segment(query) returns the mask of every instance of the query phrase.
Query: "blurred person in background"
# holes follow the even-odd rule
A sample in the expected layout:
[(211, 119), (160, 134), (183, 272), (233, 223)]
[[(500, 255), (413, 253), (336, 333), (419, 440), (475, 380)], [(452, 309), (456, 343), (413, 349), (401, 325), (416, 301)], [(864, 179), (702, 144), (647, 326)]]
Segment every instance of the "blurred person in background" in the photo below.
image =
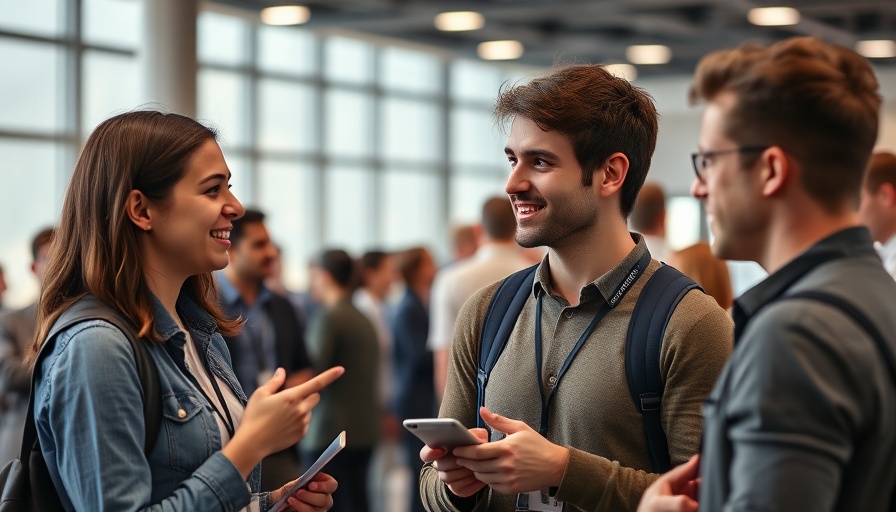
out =
[(507, 197), (493, 197), (486, 200), (481, 210), (482, 241), (474, 255), (438, 272), (433, 285), (430, 313), (430, 328), (428, 347), (434, 354), (435, 385), (437, 396), (441, 399), (444, 392), (451, 349), (451, 343), (457, 318), (463, 304), (479, 289), (502, 279), (515, 272), (533, 264), (524, 255), (515, 238), (517, 226), (512, 205)]
[(452, 251), (451, 261), (446, 266), (466, 259), (474, 255), (478, 248), (479, 244), (479, 227), (474, 224), (462, 224), (454, 226), (451, 230), (451, 234), (450, 238)]
[[(30, 353), (37, 325), (37, 301), (21, 309), (0, 312), (0, 466), (19, 456), (31, 383), (32, 368), (24, 362)], [(29, 269), (42, 286), (48, 252), (54, 232), (54, 228), (44, 228), (32, 238), (31, 249), (32, 262)]]
[(3, 311), (5, 309), (3, 301), (3, 297), (4, 293), (7, 289), (7, 286), (4, 274), (3, 266), (0, 264), (0, 311)]
[(896, 154), (889, 152), (878, 152), (873, 154), (865, 174), (861, 196), (859, 213), (861, 220), (868, 228), (876, 243), (875, 245), (882, 259), (885, 269), (896, 279)]
[(309, 351), (316, 369), (326, 368), (334, 364), (345, 368), (345, 376), (322, 392), (320, 403), (312, 416), (307, 434), (301, 446), (304, 465), (309, 466), (341, 431), (347, 431), (347, 446), (327, 466), (327, 471), (339, 481), (339, 496), (333, 510), (349, 512), (367, 512), (370, 508), (368, 485), (370, 467), (374, 449), (381, 440), (379, 388), (379, 372), (380, 350), (376, 332), (371, 321), (353, 305), (350, 297), (356, 281), (355, 261), (343, 249), (324, 250), (315, 260), (311, 272), (311, 294), (321, 306), (309, 324), (307, 339)]
[(645, 182), (639, 194), (629, 220), (632, 230), (642, 234), (649, 251), (654, 258), (661, 261), (666, 261), (670, 253), (666, 238), (666, 217), (665, 194), (661, 186), (653, 182)]
[(728, 310), (733, 304), (733, 291), (730, 276), (726, 262), (714, 256), (708, 242), (702, 241), (683, 249), (670, 254), (667, 263), (694, 280), (703, 288), (705, 292), (714, 298), (722, 308)]
[[(244, 390), (249, 395), (269, 380), (277, 368), (283, 368), (287, 375), (285, 388), (293, 387), (307, 381), (312, 375), (311, 363), (306, 349), (303, 324), (289, 300), (269, 290), (264, 283), (271, 274), (276, 253), (265, 223), (265, 213), (248, 208), (242, 218), (231, 220), (230, 245), (228, 252), (228, 266), (216, 275), (221, 294), (224, 312), (233, 317), (244, 321), (241, 331), (234, 336), (224, 336), (236, 376)], [(298, 448), (293, 446), (264, 458), (261, 486), (262, 491), (273, 491), (302, 473)]]
[[(398, 270), (406, 285), (404, 295), (396, 307), (392, 320), (392, 330), (394, 338), (393, 365), (395, 374), (396, 392), (393, 408), (399, 421), (411, 418), (427, 418), (436, 416), (437, 406), (433, 376), (433, 356), (426, 346), (429, 328), (429, 300), (432, 283), (436, 273), (436, 264), (430, 252), (426, 248), (418, 247), (398, 253), (396, 257)], [(419, 476), (423, 464), (418, 455), (423, 444), (416, 436), (402, 429), (401, 442), (406, 460), (412, 476), (410, 493), (413, 512), (425, 512), (419, 493)]]
[(356, 308), (368, 318), (375, 328), (379, 345), (379, 401), (382, 438), (374, 453), (368, 486), (371, 498), (371, 512), (390, 512), (396, 506), (389, 503), (389, 496), (386, 492), (390, 478), (401, 465), (398, 443), (401, 428), (390, 408), (394, 398), (395, 388), (392, 368), (391, 355), (393, 348), (393, 335), (390, 324), (392, 314), (388, 296), (397, 277), (393, 255), (379, 250), (372, 250), (364, 253), (356, 263), (361, 284), (352, 296), (352, 301)]

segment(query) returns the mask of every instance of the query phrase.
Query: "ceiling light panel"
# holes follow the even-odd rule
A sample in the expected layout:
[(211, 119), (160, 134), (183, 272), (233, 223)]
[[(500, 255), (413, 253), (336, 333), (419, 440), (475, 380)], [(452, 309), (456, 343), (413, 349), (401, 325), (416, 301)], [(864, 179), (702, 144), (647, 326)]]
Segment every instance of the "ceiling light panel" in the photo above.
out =
[(788, 7), (766, 7), (764, 8), (753, 8), (748, 13), (748, 19), (752, 24), (760, 26), (783, 26), (794, 25), (798, 23), (800, 19), (799, 13), (796, 9)]
[(263, 23), (270, 25), (297, 25), (305, 23), (310, 19), (310, 11), (307, 7), (298, 5), (291, 5), (287, 6), (280, 6), (270, 7), (263, 9), (260, 14), (260, 18)]
[(890, 40), (864, 40), (856, 43), (855, 49), (860, 54), (868, 58), (889, 58), (896, 57), (896, 41)]
[(485, 20), (482, 14), (472, 11), (457, 11), (455, 12), (444, 12), (437, 15), (434, 20), (434, 24), (437, 29), (444, 31), (465, 31), (478, 30), (484, 26)]
[(626, 53), (627, 60), (633, 64), (644, 65), (648, 65), (667, 64), (671, 59), (671, 51), (669, 47), (662, 45), (632, 45), (627, 48)]
[(512, 60), (521, 57), (524, 51), (523, 45), (519, 41), (513, 40), (499, 40), (497, 41), (491, 41), (480, 43), (477, 48), (477, 53), (480, 58), (487, 60)]

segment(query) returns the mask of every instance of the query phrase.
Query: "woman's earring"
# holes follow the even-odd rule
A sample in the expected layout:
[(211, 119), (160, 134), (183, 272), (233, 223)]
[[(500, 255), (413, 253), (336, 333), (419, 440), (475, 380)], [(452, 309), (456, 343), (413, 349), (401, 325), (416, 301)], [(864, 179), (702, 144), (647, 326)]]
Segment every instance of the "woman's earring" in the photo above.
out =
[(149, 232), (151, 230), (151, 226), (149, 225), (147, 225), (144, 229), (144, 231)]

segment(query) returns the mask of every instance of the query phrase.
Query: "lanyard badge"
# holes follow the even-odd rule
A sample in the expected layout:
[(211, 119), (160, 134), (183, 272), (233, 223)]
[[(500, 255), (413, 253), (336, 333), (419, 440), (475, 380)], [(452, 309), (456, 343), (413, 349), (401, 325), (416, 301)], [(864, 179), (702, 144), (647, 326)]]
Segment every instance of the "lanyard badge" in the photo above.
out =
[(521, 493), (517, 494), (515, 512), (531, 511), (546, 512), (561, 512), (565, 509), (563, 502), (559, 501), (555, 498), (550, 496), (547, 489), (543, 489), (526, 493)]

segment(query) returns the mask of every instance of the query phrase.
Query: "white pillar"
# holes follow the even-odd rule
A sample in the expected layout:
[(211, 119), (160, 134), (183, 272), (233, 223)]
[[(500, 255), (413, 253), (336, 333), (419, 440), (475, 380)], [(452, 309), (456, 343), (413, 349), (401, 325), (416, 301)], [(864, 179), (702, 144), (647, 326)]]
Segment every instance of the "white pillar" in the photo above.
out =
[(192, 117), (197, 116), (197, 34), (198, 0), (143, 0), (144, 12), (142, 57), (141, 62), (141, 72), (145, 97), (151, 102), (158, 103), (167, 110)]

